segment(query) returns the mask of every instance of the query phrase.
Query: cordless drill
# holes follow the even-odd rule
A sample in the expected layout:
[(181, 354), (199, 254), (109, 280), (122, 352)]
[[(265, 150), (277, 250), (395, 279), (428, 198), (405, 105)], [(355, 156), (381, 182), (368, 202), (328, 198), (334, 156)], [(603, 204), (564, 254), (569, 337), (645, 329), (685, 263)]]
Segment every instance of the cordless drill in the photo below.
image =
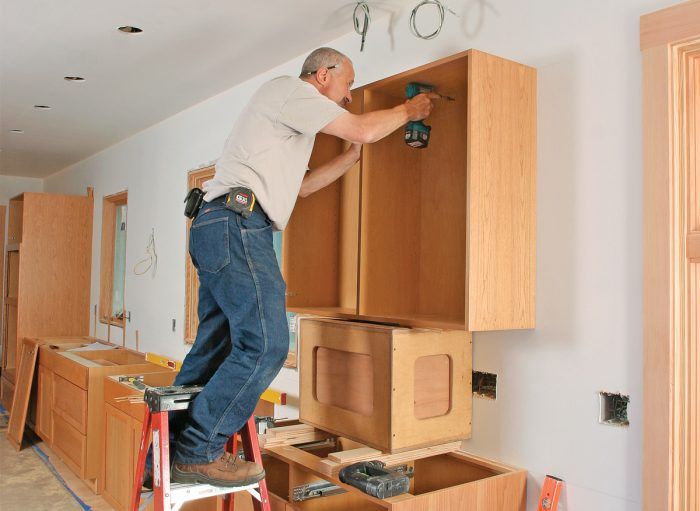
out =
[[(421, 121), (411, 121), (406, 125), (405, 132), (405, 141), (407, 145), (416, 148), (424, 148), (428, 146), (431, 127), (425, 124)], [(411, 82), (406, 85), (405, 93), (409, 100), (419, 94), (433, 92), (435, 87), (431, 85), (415, 82)]]

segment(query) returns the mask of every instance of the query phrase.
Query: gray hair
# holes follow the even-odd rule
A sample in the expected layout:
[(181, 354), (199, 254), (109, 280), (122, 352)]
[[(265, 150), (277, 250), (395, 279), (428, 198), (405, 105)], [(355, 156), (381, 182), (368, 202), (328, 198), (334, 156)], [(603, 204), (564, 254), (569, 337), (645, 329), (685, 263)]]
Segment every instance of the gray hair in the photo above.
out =
[(300, 77), (311, 75), (320, 68), (325, 67), (327, 68), (333, 66), (338, 67), (346, 60), (350, 61), (347, 56), (340, 52), (331, 48), (325, 47), (321, 47), (310, 53), (305, 60), (302, 66)]

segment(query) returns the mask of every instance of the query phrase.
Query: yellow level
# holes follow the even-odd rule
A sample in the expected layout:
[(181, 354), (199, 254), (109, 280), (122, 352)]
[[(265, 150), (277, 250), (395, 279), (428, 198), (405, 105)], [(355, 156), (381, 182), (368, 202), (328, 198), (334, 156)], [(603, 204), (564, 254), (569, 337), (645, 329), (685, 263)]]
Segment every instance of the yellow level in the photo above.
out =
[[(146, 352), (146, 361), (160, 366), (169, 368), (177, 371), (181, 370), (182, 362), (170, 359), (166, 357), (150, 352)], [(278, 391), (270, 389), (266, 389), (259, 399), (275, 404), (286, 404), (286, 393), (282, 393)]]
[(176, 371), (181, 370), (182, 362), (174, 360), (168, 358), (151, 352), (146, 352), (146, 361), (147, 361), (160, 366), (170, 368)]

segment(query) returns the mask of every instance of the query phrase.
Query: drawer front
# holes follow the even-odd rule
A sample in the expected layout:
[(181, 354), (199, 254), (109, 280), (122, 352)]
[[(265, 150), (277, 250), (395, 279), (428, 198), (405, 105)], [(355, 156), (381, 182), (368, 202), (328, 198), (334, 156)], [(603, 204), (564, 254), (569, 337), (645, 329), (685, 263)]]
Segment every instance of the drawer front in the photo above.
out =
[(83, 389), (88, 389), (88, 367), (80, 365), (80, 364), (61, 355), (55, 355), (52, 360), (54, 373), (62, 377)]
[(81, 478), (85, 477), (84, 471), (86, 455), (86, 436), (81, 434), (80, 432), (65, 421), (58, 414), (53, 413), (53, 424), (52, 437), (53, 443), (52, 447), (66, 464), (72, 470)]
[(10, 381), (3, 377), (0, 380), (0, 400), (4, 408), (9, 412), (11, 412), (13, 396), (14, 392), (14, 385)]
[(59, 415), (69, 424), (75, 428), (83, 435), (87, 433), (87, 391), (82, 389), (58, 375), (54, 375), (52, 408), (55, 415)]

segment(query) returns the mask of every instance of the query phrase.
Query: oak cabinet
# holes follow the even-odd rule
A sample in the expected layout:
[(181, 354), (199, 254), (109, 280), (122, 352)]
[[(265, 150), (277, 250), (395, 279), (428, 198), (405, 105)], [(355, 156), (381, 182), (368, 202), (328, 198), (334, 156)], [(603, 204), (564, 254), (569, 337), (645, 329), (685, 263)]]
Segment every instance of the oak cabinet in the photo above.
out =
[(5, 270), (7, 284), (4, 302), (6, 320), (2, 331), (2, 370), (3, 388), (11, 401), (10, 386), (15, 384), (16, 360), (23, 339), (29, 337), (76, 335), (87, 335), (89, 330), (89, 310), (91, 263), (93, 197), (90, 189), (87, 196), (79, 196), (37, 193), (25, 193), (11, 199), (9, 204), (8, 235)]
[[(365, 86), (353, 92), (352, 112), (361, 112), (393, 107), (405, 101), (405, 86), (414, 81), (429, 84), (455, 101), (437, 100), (432, 114), (425, 122), (432, 126), (430, 145), (422, 150), (405, 145), (402, 128), (377, 143), (364, 145), (360, 162), (335, 184), (298, 201), (283, 238), (283, 269), (287, 285), (287, 305), (291, 311), (420, 326), (473, 331), (534, 328), (535, 256), (536, 106), (536, 71), (529, 67), (475, 50), (471, 50)], [(311, 160), (311, 167), (343, 151), (346, 144), (332, 136), (318, 135)]]

